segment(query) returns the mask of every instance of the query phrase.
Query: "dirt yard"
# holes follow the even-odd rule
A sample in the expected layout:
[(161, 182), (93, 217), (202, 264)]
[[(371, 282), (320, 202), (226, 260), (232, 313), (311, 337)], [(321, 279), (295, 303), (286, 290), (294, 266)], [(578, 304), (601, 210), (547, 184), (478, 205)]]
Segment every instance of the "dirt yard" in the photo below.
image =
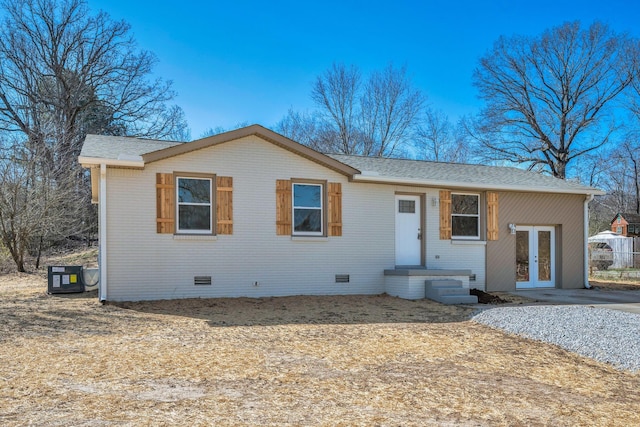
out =
[(207, 426), (243, 425), (366, 426), (457, 425), (486, 426), (585, 425), (618, 426), (640, 425), (640, 375), (621, 371), (549, 345), (514, 337), (468, 321), (472, 308), (443, 306), (429, 301), (412, 302), (386, 296), (306, 297), (169, 301), (101, 306), (94, 293), (47, 296), (43, 275), (0, 275), (0, 426), (113, 426), (164, 425)]

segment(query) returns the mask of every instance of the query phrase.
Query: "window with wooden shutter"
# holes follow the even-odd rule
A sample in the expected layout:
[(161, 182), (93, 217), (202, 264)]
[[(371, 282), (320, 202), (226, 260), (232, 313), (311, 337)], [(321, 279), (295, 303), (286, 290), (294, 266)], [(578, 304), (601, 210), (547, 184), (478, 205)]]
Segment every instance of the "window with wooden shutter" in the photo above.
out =
[(218, 235), (229, 235), (233, 234), (233, 181), (232, 177), (224, 177), (218, 176), (216, 179), (216, 210), (217, 214), (216, 231)]
[(292, 184), (290, 180), (276, 180), (276, 235), (292, 235)]
[(451, 192), (447, 190), (440, 190), (439, 195), (440, 217), (440, 240), (446, 240), (451, 239), (452, 234), (451, 213)]
[(328, 183), (328, 236), (342, 236), (342, 198), (341, 183)]
[(487, 240), (491, 241), (494, 240), (498, 240), (499, 235), (498, 212), (498, 193), (492, 192), (487, 192)]

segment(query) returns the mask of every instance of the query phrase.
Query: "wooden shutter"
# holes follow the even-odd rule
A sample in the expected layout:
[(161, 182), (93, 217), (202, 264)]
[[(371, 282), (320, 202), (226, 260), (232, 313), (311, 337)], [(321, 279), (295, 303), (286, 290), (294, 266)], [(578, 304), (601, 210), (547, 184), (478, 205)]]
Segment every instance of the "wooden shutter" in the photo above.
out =
[(446, 240), (451, 239), (452, 234), (451, 213), (451, 192), (447, 190), (440, 190), (439, 195), (440, 217), (440, 240)]
[(342, 236), (342, 198), (341, 183), (328, 183), (328, 236)]
[(156, 179), (157, 209), (157, 216), (156, 220), (157, 224), (157, 233), (175, 233), (175, 191), (173, 173), (156, 173)]
[(218, 176), (216, 179), (216, 213), (217, 222), (216, 233), (222, 235), (229, 235), (233, 234), (233, 202), (232, 198), (233, 192), (233, 181), (232, 177), (224, 177)]
[(494, 240), (498, 240), (499, 233), (498, 214), (498, 193), (492, 192), (487, 192), (487, 240), (491, 241)]
[(292, 235), (292, 184), (290, 180), (276, 180), (276, 235)]

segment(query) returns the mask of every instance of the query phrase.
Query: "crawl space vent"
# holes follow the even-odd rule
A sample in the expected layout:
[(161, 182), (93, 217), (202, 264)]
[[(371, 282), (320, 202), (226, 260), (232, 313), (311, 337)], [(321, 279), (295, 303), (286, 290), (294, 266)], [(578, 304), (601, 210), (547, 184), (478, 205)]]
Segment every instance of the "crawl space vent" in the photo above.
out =
[(210, 285), (212, 284), (212, 280), (211, 276), (195, 276), (194, 279), (194, 285)]
[(338, 274), (336, 275), (335, 276), (335, 283), (349, 283), (350, 279), (350, 276), (347, 274)]

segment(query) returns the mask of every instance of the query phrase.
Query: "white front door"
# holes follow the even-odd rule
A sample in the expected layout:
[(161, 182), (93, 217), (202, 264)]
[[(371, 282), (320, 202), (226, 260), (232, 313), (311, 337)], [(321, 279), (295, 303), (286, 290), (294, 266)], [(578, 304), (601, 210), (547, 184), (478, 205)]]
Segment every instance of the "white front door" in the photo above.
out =
[(555, 228), (551, 226), (516, 226), (516, 288), (555, 287)]
[(422, 241), (420, 196), (406, 195), (396, 195), (395, 210), (396, 223), (395, 230), (395, 243), (396, 265), (407, 266), (419, 266), (422, 262), (421, 251)]

